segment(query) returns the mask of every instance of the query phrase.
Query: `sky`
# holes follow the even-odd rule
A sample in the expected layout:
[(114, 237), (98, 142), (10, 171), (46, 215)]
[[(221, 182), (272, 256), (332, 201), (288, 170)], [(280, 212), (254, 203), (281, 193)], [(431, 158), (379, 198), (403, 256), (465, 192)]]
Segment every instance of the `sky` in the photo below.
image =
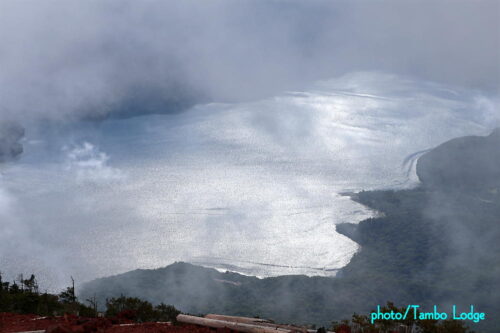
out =
[[(451, 137), (469, 134), (486, 134), (497, 125), (500, 78), (500, 3), (496, 1), (294, 1), (281, 0), (145, 1), (26, 1), (0, 0), (0, 219), (2, 227), (0, 257), (2, 270), (33, 267), (57, 288), (73, 272), (86, 279), (139, 267), (155, 267), (183, 257), (198, 240), (178, 230), (186, 220), (172, 218), (167, 212), (192, 215), (202, 208), (201, 231), (234, 229), (236, 221), (260, 221), (240, 237), (252, 249), (248, 236), (270, 228), (277, 233), (287, 227), (279, 216), (288, 209), (300, 210), (305, 202), (319, 208), (306, 214), (310, 220), (336, 214), (335, 223), (351, 217), (356, 221), (371, 214), (339, 197), (338, 191), (383, 185), (372, 180), (379, 178), (392, 183), (407, 180), (398, 163), (409, 154), (432, 147)], [(185, 245), (163, 260), (155, 247), (141, 246), (158, 231), (178, 234)], [(329, 249), (334, 267), (347, 263), (357, 245), (339, 237), (338, 249)], [(124, 245), (119, 236), (135, 235), (138, 246), (129, 248), (128, 257), (113, 259), (112, 253)], [(292, 244), (281, 247), (268, 244), (262, 257), (275, 258)], [(204, 253), (218, 253), (205, 246), (192, 251), (202, 258)], [(273, 207), (253, 215), (267, 201)], [(94, 239), (110, 246), (100, 247), (86, 240)], [(174, 236), (165, 249), (176, 248)], [(380, 154), (366, 157), (366, 152), (380, 150)], [(213, 212), (223, 212), (224, 218), (213, 217)], [(355, 167), (346, 156), (355, 155)], [(234, 250), (224, 245), (223, 254)], [(78, 269), (79, 257), (86, 266)], [(373, 168), (381, 173), (367, 175)], [(272, 182), (262, 188), (258, 182)], [(307, 220), (297, 218), (295, 226)], [(407, 132), (417, 138), (408, 140)], [(223, 223), (212, 228), (213, 221)]]
[(413, 76), (428, 80), (498, 92), (500, 50), (499, 1), (289, 1), (285, 0), (143, 1), (25, 1), (5, 0), (0, 3), (0, 111), (3, 118), (13, 118), (18, 121), (46, 119), (54, 121), (69, 121), (85, 118), (97, 119), (115, 113), (171, 112), (188, 107), (200, 101), (239, 101), (271, 96), (280, 91), (301, 87), (309, 82), (359, 70), (378, 70)]

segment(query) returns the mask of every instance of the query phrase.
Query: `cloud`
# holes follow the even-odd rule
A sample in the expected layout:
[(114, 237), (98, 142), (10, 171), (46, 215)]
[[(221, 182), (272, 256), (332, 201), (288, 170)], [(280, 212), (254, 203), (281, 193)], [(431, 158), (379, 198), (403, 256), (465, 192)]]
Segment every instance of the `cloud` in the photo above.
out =
[(92, 144), (88, 142), (84, 142), (83, 144), (70, 148), (66, 146), (62, 149), (66, 152), (66, 170), (74, 172), (77, 180), (81, 182), (88, 181), (103, 182), (121, 180), (126, 176), (119, 169), (111, 167), (107, 164), (109, 157), (106, 153), (102, 152)]
[(22, 154), (23, 150), (23, 146), (21, 140), (24, 136), (24, 128), (14, 123), (7, 123), (0, 123), (0, 162), (4, 162), (15, 158)]
[(53, 0), (40, 2), (7, 0), (0, 3), (0, 111), (2, 117), (26, 121), (30, 119), (46, 119), (62, 121), (113, 116), (126, 116), (155, 112), (177, 112), (201, 101), (239, 101), (258, 98), (303, 85), (309, 81), (326, 78), (355, 70), (379, 70), (400, 73), (453, 84), (498, 91), (500, 74), (499, 1), (334, 1), (226, 0), (204, 1), (98, 1), (72, 2)]

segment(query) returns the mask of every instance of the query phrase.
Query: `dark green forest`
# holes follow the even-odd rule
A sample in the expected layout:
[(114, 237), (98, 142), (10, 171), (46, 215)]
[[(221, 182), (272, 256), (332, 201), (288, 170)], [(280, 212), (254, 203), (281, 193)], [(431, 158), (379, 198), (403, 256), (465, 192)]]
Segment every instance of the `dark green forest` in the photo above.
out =
[(2, 275), (0, 273), (0, 312), (6, 312), (26, 314), (37, 314), (42, 316), (59, 315), (66, 313), (74, 313), (78, 312), (85, 316), (91, 317), (96, 316), (97, 312), (96, 307), (89, 306), (78, 302), (74, 290), (74, 286), (69, 287), (57, 295), (46, 292), (40, 292), (40, 288), (36, 279), (35, 275), (31, 274), (29, 278), (25, 278), (20, 274), (17, 279), (11, 283), (2, 279)]
[(24, 314), (36, 314), (42, 316), (61, 316), (67, 314), (77, 315), (83, 317), (94, 318), (100, 315), (98, 308), (104, 308), (105, 310), (102, 314), (109, 318), (134, 320), (138, 322), (165, 321), (176, 322), (176, 317), (180, 312), (175, 307), (161, 303), (155, 306), (148, 302), (138, 298), (121, 296), (106, 299), (100, 307), (96, 296), (87, 299), (82, 302), (76, 297), (74, 283), (58, 294), (53, 294), (46, 292), (41, 292), (36, 277), (32, 274), (27, 280), (21, 275), (12, 283), (3, 281), (0, 273), (0, 312)]

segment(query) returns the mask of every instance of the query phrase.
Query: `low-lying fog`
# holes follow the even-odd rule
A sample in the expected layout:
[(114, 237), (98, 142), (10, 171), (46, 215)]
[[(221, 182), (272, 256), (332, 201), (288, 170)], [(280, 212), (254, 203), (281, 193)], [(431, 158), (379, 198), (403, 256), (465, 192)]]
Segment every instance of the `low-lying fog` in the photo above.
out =
[(27, 128), (22, 159), (2, 167), (0, 202), (2, 269), (7, 272), (34, 272), (41, 276), (43, 286), (57, 289), (67, 284), (70, 275), (81, 281), (134, 269), (165, 266), (175, 261), (184, 261), (260, 276), (288, 274), (330, 275), (349, 262), (358, 245), (335, 231), (335, 223), (361, 221), (374, 213), (351, 201), (343, 192), (391, 187), (396, 188), (412, 186), (417, 183), (411, 159), (405, 163), (405, 157), (457, 136), (488, 133), (500, 123), (495, 107), (496, 101), (478, 93), (378, 72), (358, 72), (314, 84), (303, 91), (293, 91), (255, 102), (199, 105), (185, 112), (172, 115), (148, 115), (126, 119), (112, 119), (101, 122), (85, 122), (49, 130), (47, 126)]

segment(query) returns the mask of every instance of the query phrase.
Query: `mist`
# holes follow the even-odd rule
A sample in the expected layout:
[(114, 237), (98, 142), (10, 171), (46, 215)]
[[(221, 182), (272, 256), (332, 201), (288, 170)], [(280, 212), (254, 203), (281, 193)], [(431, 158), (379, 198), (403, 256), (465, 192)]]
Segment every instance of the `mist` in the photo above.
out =
[[(373, 212), (339, 195), (344, 191), (416, 185), (415, 173), (400, 168), (405, 157), (419, 150), (428, 149), (454, 136), (488, 133), (499, 124), (498, 95), (500, 84), (500, 4), (496, 1), (212, 1), (5, 1), (0, 2), (0, 123), (0, 210), (0, 263), (13, 277), (15, 268), (39, 274), (47, 288), (60, 289), (71, 274), (81, 281), (138, 268), (156, 268), (183, 259), (224, 270), (237, 262), (240, 272), (262, 276), (289, 274), (326, 275), (347, 264), (359, 246), (334, 231), (331, 224), (368, 218)], [(285, 260), (289, 271), (275, 264), (286, 253), (295, 255)], [(304, 232), (309, 237), (282, 239), (283, 229), (290, 235)], [(319, 245), (309, 252), (302, 251), (315, 239)], [(232, 242), (242, 245), (236, 251)]]
[(12, 119), (23, 122), (33, 119), (68, 121), (150, 113), (167, 113), (180, 111), (200, 102), (213, 101), (220, 102), (250, 100), (274, 95), (280, 91), (303, 87), (314, 80), (331, 78), (351, 71), (370, 70), (386, 71), (449, 84), (498, 92), (500, 51), (499, 6), (498, 1), (379, 1), (375, 3), (363, 1), (187, 1), (85, 1), (2, 1), (0, 9), (0, 111), (3, 119)]

